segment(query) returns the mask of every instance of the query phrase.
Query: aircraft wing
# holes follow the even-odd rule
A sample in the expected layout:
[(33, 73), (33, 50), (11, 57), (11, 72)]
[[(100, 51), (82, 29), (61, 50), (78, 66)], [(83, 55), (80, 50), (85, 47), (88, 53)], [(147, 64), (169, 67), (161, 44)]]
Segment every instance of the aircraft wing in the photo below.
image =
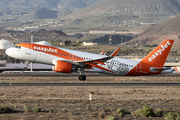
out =
[(116, 55), (120, 49), (122, 47), (118, 47), (110, 56), (105, 56), (105, 57), (92, 60), (86, 60), (78, 61), (74, 61), (75, 64), (78, 64), (82, 66), (86, 66), (88, 68), (92, 68), (92, 66), (96, 67), (98, 65), (96, 64), (106, 65), (103, 63), (111, 59), (116, 56)]
[(106, 56), (108, 57), (104, 57), (99, 59), (89, 60), (75, 61), (73, 62), (76, 63), (80, 63), (78, 64), (83, 63), (88, 63), (99, 64), (103, 64), (104, 66), (104, 62), (106, 62), (108, 60), (112, 59), (114, 57), (110, 56)]

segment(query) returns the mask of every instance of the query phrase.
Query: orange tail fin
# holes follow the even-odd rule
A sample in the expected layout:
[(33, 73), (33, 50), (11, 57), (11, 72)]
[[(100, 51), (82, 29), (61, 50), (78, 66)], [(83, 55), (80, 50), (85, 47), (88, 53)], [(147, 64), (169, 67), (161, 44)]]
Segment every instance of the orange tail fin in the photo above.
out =
[(167, 58), (171, 48), (174, 42), (174, 40), (167, 39), (163, 42), (156, 48), (143, 59), (140, 61), (143, 63), (153, 64), (154, 68), (155, 66), (159, 67), (163, 67), (165, 62)]

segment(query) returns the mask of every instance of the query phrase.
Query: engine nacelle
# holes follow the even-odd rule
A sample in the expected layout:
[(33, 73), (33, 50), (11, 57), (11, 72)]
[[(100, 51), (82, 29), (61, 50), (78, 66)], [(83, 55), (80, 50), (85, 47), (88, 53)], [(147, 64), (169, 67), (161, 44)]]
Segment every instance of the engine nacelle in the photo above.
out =
[(73, 72), (71, 71), (76, 71), (76, 68), (74, 64), (70, 63), (65, 61), (57, 60), (55, 66), (52, 67), (52, 70), (56, 72), (69, 73)]

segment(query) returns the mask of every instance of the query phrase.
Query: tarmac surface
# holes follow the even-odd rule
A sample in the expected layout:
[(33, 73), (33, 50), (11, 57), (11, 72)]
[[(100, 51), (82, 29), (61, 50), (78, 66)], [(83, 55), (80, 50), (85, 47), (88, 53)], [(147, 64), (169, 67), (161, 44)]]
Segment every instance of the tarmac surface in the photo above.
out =
[[(49, 77), (51, 76), (55, 76), (68, 77), (66, 76), (70, 77), (79, 76), (79, 73), (75, 73), (69, 74), (62, 73), (48, 72), (43, 72), (45, 71), (39, 72), (29, 72), (31, 71), (27, 72), (22, 72), (22, 71), (20, 72), (15, 72), (11, 73), (13, 72), (7, 73), (0, 73), (0, 76), (40, 76), (44, 77), (49, 76)], [(149, 77), (154, 77), (152, 76), (156, 77), (161, 76), (159, 77), (166, 76), (164, 77), (170, 76), (175, 77), (180, 76), (180, 73), (170, 73), (166, 74), (162, 74), (154, 75), (149, 75)], [(112, 75), (105, 74), (99, 73), (87, 73), (85, 74), (88, 78), (88, 76), (114, 76)]]
[(180, 86), (180, 83), (0, 83), (0, 86), (7, 86), (5, 87), (10, 86)]
[[(180, 86), (180, 83), (0, 83), (0, 86), (63, 86), (61, 87), (66, 86)], [(66, 74), (60, 73), (38, 72), (28, 72), (22, 73), (17, 72), (13, 73), (1, 73), (0, 76), (10, 76), (14, 77), (21, 76), (27, 76), (44, 77), (58, 76), (61, 77), (74, 77), (74, 76), (78, 77), (79, 75), (79, 73)], [(148, 77), (175, 77), (180, 76), (180, 73), (171, 73), (169, 74), (165, 74), (155, 75), (145, 76)], [(111, 75), (96, 73), (86, 73), (87, 78), (88, 77), (93, 76), (109, 76)], [(132, 78), (134, 77), (132, 76), (131, 76)]]
[[(180, 83), (0, 83), (0, 86), (180, 86)], [(33, 73), (28, 72), (26, 73), (1, 73), (0, 76), (32, 76), (37, 76), (49, 77), (53, 76), (66, 77), (68, 76), (69, 77), (79, 76), (79, 73), (68, 74), (58, 73), (48, 73), (46, 72), (42, 73), (37, 72)], [(167, 76), (174, 77), (180, 76), (180, 73), (170, 73), (172, 74), (168, 74), (152, 75), (148, 77), (167, 77)], [(95, 73), (88, 73), (86, 74), (87, 78), (89, 76), (108, 76), (110, 75)], [(133, 77), (132, 75), (131, 77)], [(149, 76), (145, 76), (147, 77)]]

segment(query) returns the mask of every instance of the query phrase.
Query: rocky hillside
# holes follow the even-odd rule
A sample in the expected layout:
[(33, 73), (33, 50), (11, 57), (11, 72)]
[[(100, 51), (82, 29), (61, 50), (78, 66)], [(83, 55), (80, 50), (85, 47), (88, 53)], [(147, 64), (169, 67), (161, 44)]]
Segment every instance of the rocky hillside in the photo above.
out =
[(69, 16), (70, 17), (81, 17), (100, 14), (114, 14), (131, 13), (135, 14), (142, 13), (161, 13), (172, 14), (176, 14), (180, 13), (180, 6), (177, 0), (100, 0), (100, 1), (77, 12)]
[(0, 3), (0, 7), (6, 7), (6, 9), (10, 9), (12, 10), (14, 8), (18, 9), (22, 9), (26, 8), (26, 10), (28, 9), (32, 11), (33, 10), (41, 7), (45, 7), (49, 9), (62, 9), (67, 8), (71, 10), (72, 11), (74, 11), (82, 8), (93, 4), (97, 2), (98, 1), (100, 0), (1, 0)]
[(61, 1), (57, 4), (58, 8), (67, 8), (72, 11), (75, 11), (80, 9), (91, 5), (99, 1), (100, 0), (59, 0)]
[(175, 42), (174, 46), (179, 46), (180, 44), (180, 15), (178, 15), (166, 21), (156, 25), (147, 29), (136, 38), (134, 39), (130, 42), (127, 44), (135, 44), (136, 42), (140, 44), (156, 44), (160, 42), (158, 41), (164, 41), (162, 40), (169, 38), (167, 39), (171, 39), (175, 40)]
[(41, 29), (37, 31), (36, 30), (35, 34), (47, 35), (56, 36), (67, 36), (65, 33), (60, 30), (49, 30)]
[(53, 18), (57, 18), (57, 11), (48, 10), (48, 9), (41, 7), (41, 8), (29, 13), (30, 14), (27, 14), (20, 18), (20, 20), (25, 20), (23, 21), (30, 20), (35, 20), (42, 19)]
[(60, 18), (68, 15), (72, 13), (73, 13), (73, 12), (66, 8), (59, 10), (57, 14), (57, 18)]

